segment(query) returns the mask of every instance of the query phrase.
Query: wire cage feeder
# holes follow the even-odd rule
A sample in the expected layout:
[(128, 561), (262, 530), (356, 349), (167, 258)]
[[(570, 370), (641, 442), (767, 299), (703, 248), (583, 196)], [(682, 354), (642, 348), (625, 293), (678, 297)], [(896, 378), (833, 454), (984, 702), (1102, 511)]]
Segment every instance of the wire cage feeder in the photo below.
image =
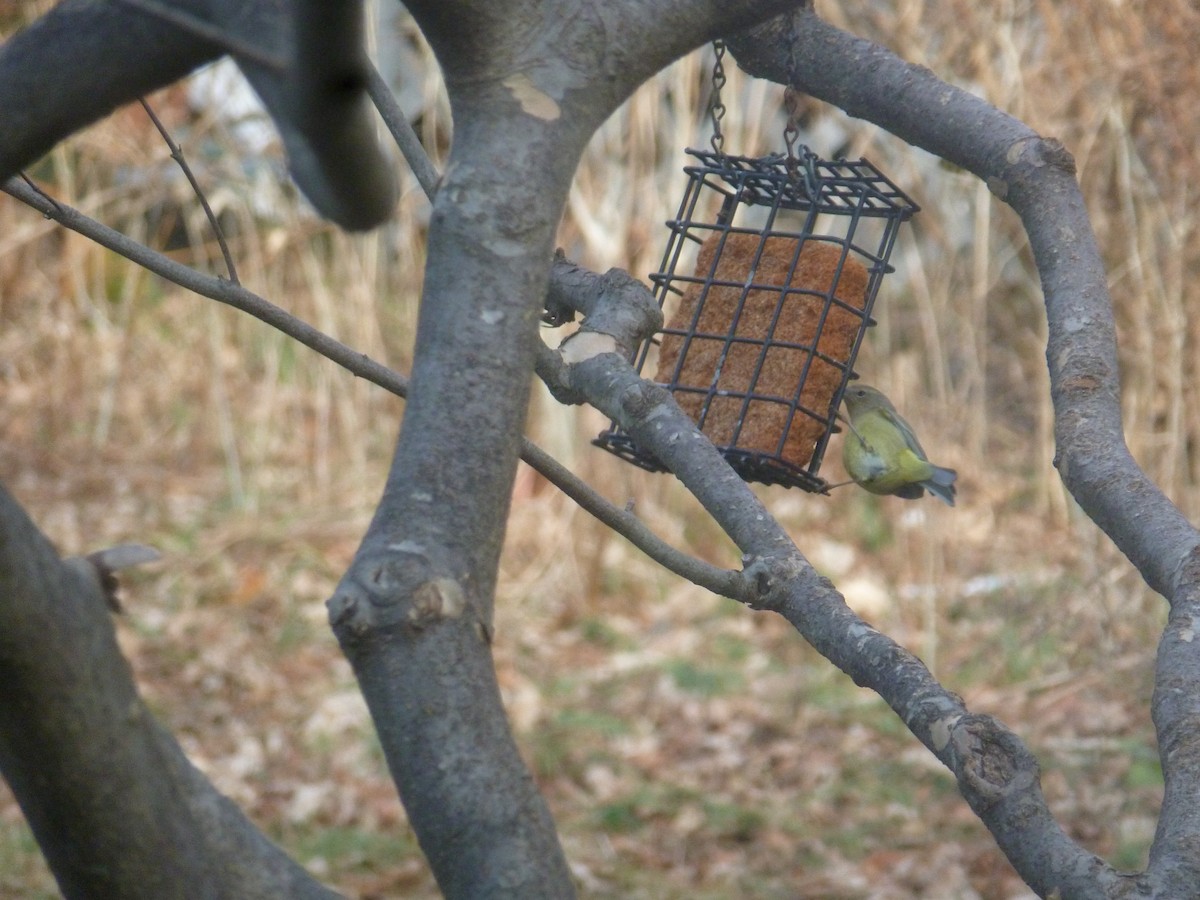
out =
[[(667, 223), (670, 235), (659, 272), (650, 275), (667, 323), (659, 336), (637, 347), (631, 359), (637, 370), (667, 388), (743, 479), (824, 493), (828, 484), (817, 475), (866, 329), (883, 275), (893, 270), (888, 261), (900, 226), (920, 208), (868, 161), (822, 160), (805, 147), (755, 159), (724, 154), (715, 143), (714, 151), (688, 150), (698, 163), (686, 166), (687, 184), (677, 217)], [(593, 443), (649, 471), (666, 471), (660, 460), (637, 445), (614, 421)]]

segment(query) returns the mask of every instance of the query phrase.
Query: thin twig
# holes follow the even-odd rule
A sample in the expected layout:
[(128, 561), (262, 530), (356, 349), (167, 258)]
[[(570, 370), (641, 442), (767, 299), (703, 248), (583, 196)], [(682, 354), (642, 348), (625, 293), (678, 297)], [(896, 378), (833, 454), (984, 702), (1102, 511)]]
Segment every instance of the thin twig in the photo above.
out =
[[(60, 213), (64, 211), (64, 207), (55, 199), (43, 191), (22, 171), (17, 176), (34, 192), (52, 205)], [(54, 219), (57, 217), (48, 213), (44, 213), (45, 217), (50, 219)]]
[(382, 75), (372, 62), (369, 66), (368, 79), (368, 92), (389, 131), (428, 198), (432, 201), (440, 178), (440, 174), (427, 155), (419, 139)]
[[(404, 398), (408, 392), (405, 377), (329, 336), (285, 310), (239, 285), (192, 269), (51, 198), (36, 187), (13, 178), (3, 184), (3, 191), (57, 222), (183, 288), (248, 313), (356, 375)], [(683, 553), (658, 537), (636, 515), (611, 503), (528, 439), (523, 437), (521, 458), (590, 514), (622, 536), (664, 568), (716, 594), (743, 601), (748, 592), (746, 579), (740, 572), (719, 568)]]
[(206, 197), (185, 158), (182, 150), (172, 137), (145, 99), (139, 98), (140, 103), (169, 148), (171, 157), (180, 167), (201, 204), (212, 229), (224, 258), (231, 282), (240, 285), (233, 258), (218, 221)]
[(522, 446), (522, 459), (565, 494), (586, 512), (628, 540), (653, 560), (679, 576), (718, 595), (745, 602), (750, 595), (748, 580), (742, 572), (717, 567), (677, 550), (653, 533), (647, 525), (631, 511), (616, 506), (605, 499), (545, 451), (526, 439)]

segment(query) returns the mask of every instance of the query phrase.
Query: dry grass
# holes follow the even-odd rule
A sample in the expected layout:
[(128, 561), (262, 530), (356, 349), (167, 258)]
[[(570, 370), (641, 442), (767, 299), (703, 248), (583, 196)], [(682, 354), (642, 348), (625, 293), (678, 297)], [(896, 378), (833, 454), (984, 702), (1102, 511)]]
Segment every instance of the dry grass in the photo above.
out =
[[(153, 706), (218, 783), (312, 868), (353, 896), (435, 895), (389, 784), (351, 676), (325, 623), (322, 603), (349, 560), (380, 492), (402, 405), (251, 321), (160, 282), (0, 197), (0, 476), (65, 552), (142, 539), (164, 549), (166, 564), (131, 578), (120, 633)], [(498, 603), (496, 659), (520, 741), (554, 808), (585, 895), (596, 897), (1019, 897), (1025, 893), (947, 777), (876, 698), (852, 687), (775, 618), (745, 611), (668, 577), (523, 469), (518, 482)], [(807, 554), (870, 619), (922, 655), (977, 710), (1001, 715), (1040, 753), (1053, 810), (1090, 849), (1124, 866), (1143, 865), (1161, 787), (1147, 708), (1161, 603), (1065, 497), (1054, 473), (1040, 291), (1017, 219), (976, 182), (833, 110), (814, 117), (814, 148), (869, 155), (925, 208), (902, 245), (859, 370), (892, 393), (938, 461), (961, 471), (960, 507), (950, 510), (843, 490), (826, 499), (771, 488), (761, 494)], [(1191, 2), (912, 2), (843, 22), (1062, 139), (1076, 155), (1117, 303), (1128, 444), (1150, 473), (1193, 519), (1200, 506), (1200, 406), (1196, 124), (1188, 99), (1200, 94), (1192, 37), (1200, 23)], [(423, 254), (424, 198), (408, 190), (395, 227), (352, 239), (310, 219), (284, 191), (275, 216), (255, 215), (240, 161), (205, 150), (229, 142), (219, 123), (188, 115), (177, 89), (155, 100), (228, 223), (245, 284), (373, 356), (406, 370)], [(682, 147), (705, 143), (706, 61), (696, 56), (659, 75), (607, 123), (591, 144), (572, 193), (560, 243), (584, 265), (655, 269), (681, 182)], [(32, 172), (62, 198), (197, 265), (219, 272), (219, 256), (143, 114), (131, 108), (65, 143)], [(529, 433), (620, 504), (629, 499), (662, 536), (718, 564), (736, 565), (734, 549), (670, 478), (641, 473), (587, 445), (604, 424), (593, 412), (560, 408), (539, 392)], [(745, 154), (781, 150), (780, 89), (730, 73), (726, 147)], [(0, 800), (0, 894), (53, 895), (13, 802)], [(424, 134), (444, 145), (445, 110), (434, 99)]]

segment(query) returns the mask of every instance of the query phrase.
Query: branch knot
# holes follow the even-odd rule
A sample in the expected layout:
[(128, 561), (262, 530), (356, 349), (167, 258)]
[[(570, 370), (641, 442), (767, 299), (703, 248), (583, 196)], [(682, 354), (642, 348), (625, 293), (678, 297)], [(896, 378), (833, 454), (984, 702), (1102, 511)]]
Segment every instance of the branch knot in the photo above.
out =
[(990, 716), (968, 715), (962, 717), (952, 730), (951, 742), (956, 764), (954, 768), (962, 793), (972, 806), (990, 807), (1037, 782), (1040, 772), (1037, 762), (1018, 737)]
[(331, 625), (341, 636), (362, 636), (374, 628), (390, 625), (400, 625), (420, 630), (444, 620), (462, 617), (468, 603), (466, 592), (458, 581), (442, 572), (438, 572), (423, 548), (411, 540), (385, 546), (381, 551), (359, 554), (327, 603)]

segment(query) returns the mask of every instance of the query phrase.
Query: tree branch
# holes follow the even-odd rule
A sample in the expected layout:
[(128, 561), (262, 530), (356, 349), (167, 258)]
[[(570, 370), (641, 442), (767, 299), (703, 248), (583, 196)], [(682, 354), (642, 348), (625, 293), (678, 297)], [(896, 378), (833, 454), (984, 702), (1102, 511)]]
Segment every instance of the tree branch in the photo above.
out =
[[(293, 178), (322, 215), (351, 231), (374, 228), (391, 216), (398, 198), (399, 186), (392, 161), (381, 151), (367, 90), (370, 63), (366, 54), (363, 2), (329, 2), (325, 0), (290, 0), (290, 15), (281, 22), (256, 24), (251, 34), (291, 35), (294, 39), (291, 68), (283, 74), (248, 60), (236, 60), (271, 114), (285, 145)], [(267, 0), (257, 0), (265, 18), (278, 7)], [(236, 3), (228, 18), (235, 22)]]
[(118, 0), (126, 5), (164, 21), (203, 40), (218, 46), (224, 52), (273, 70), (283, 75), (288, 70), (288, 60), (284, 55), (272, 53), (262, 47), (241, 38), (222, 27), (200, 17), (199, 13), (176, 5), (169, 6), (159, 0)]
[(65, 897), (335, 898), (263, 835), (189, 763), (174, 739), (159, 726), (136, 692), (132, 674), (118, 647), (100, 576), (85, 560), (60, 561), (52, 546), (0, 485), (0, 770), (13, 790)]
[(387, 83), (374, 65), (368, 62), (368, 93), (389, 132), (427, 197), (432, 200), (435, 194), (440, 175), (426, 153), (416, 134)]
[[(806, 8), (729, 39), (729, 47), (745, 70), (824, 99), (976, 174), (1020, 215), (1031, 243), (1046, 297), (1049, 337), (1047, 350), (1058, 447), (1055, 463), (1073, 496), (1135, 566), (1149, 585), (1171, 600), (1171, 616), (1160, 646), (1153, 708), (1167, 788), (1150, 866), (1140, 883), (1157, 896), (1171, 896), (1200, 880), (1194, 847), (1200, 838), (1200, 817), (1194, 802), (1195, 785), (1200, 782), (1200, 755), (1195, 734), (1200, 717), (1200, 672), (1192, 642), (1200, 580), (1200, 535), (1131, 458), (1122, 434), (1115, 329), (1104, 269), (1068, 152), (1055, 140), (1042, 138), (1019, 121), (878, 46), (829, 26)], [(1063, 896), (1115, 896), (1128, 887), (1098, 863), (1083, 865), (1076, 852), (1058, 852), (1062, 842), (1044, 843), (1047, 816), (1039, 799), (1032, 807), (1038, 814), (1029, 820), (1026, 803), (1000, 811), (964, 792), (1022, 876), (1039, 891), (1061, 890)], [(1012, 757), (1032, 777), (1037, 777), (1032, 758)]]
[(554, 234), (581, 151), (594, 130), (645, 77), (741, 15), (762, 18), (779, 5), (747, 3), (668, 3), (513, 2), (500, 8), (485, 4), (422, 0), (408, 4), (443, 67), (456, 125), (450, 159), (434, 200), (409, 402), (383, 498), (358, 554), (329, 603), (335, 630), (364, 692), (411, 822), (447, 897), (479, 896), (489, 872), (522, 896), (568, 895), (572, 885), (551, 823), (509, 736), (488, 647), (496, 573), (527, 402)]
[[(0, 136), (0, 183), (50, 150), (59, 140), (127, 103), (170, 83), (230, 50), (271, 114), (286, 147), (292, 176), (320, 213), (348, 229), (374, 228), (391, 214), (399, 191), (394, 170), (378, 143), (366, 91), (367, 70), (361, 2), (328, 3), (317, 0), (178, 0), (166, 10), (153, 2), (96, 3), (91, 0), (66, 0), (10, 39), (0, 49), (0, 108), (5, 109), (5, 126)], [(209, 23), (221, 39), (209, 41), (204, 23)], [(249, 56), (238, 56), (236, 49), (247, 44), (255, 49)], [(282, 58), (290, 63), (281, 71)]]
[(1200, 827), (1200, 806), (1196, 802), (1196, 789), (1200, 782), (1200, 655), (1197, 651), (1197, 634), (1200, 623), (1200, 552), (1193, 552), (1180, 573), (1180, 587), (1172, 597), (1168, 622), (1159, 643), (1151, 710), (1158, 739), (1159, 755), (1165, 783), (1163, 806), (1150, 855), (1148, 871), (1161, 886), (1162, 896), (1186, 896), (1200, 881), (1200, 855), (1196, 851)]
[[(600, 340), (574, 336), (562, 346), (569, 384), (663, 462), (699, 500), (743, 551), (744, 574), (752, 586), (749, 606), (777, 611), (817, 650), (861, 686), (874, 690), (901, 718), (917, 738), (954, 773), (964, 797), (1029, 884), (1045, 894), (1058, 887), (1064, 897), (1094, 896), (1097, 889), (1117, 890), (1124, 878), (1073, 842), (1051, 816), (1041, 792), (1036, 761), (1017, 736), (991, 717), (971, 714), (959, 698), (941, 686), (919, 659), (857, 617), (827, 579), (820, 577), (756, 497), (663, 387), (639, 379), (625, 356), (609, 351)], [(578, 334), (586, 336), (587, 320)]]
[(1122, 433), (1115, 331), (1106, 275), (1069, 154), (1057, 140), (1040, 137), (1026, 125), (967, 92), (941, 81), (928, 69), (908, 63), (886, 49), (835, 28), (805, 9), (730, 38), (727, 43), (746, 72), (791, 86), (833, 104), (977, 175), (1018, 213), (1029, 236), (1046, 298), (1049, 332), (1047, 354), (1055, 412), (1057, 451), (1055, 464), (1076, 501), (1126, 555), (1153, 589), (1170, 598), (1184, 562), (1200, 543), (1200, 535), (1130, 456)]
[(42, 156), (65, 136), (110, 113), (114, 108), (181, 78), (196, 67), (219, 56), (221, 48), (159, 18), (118, 3), (97, 3), (86, 0), (66, 0), (0, 46), (0, 106), (4, 111), (4, 127), (0, 137), (0, 183)]
[(210, 205), (182, 151), (147, 101), (143, 97), (139, 102), (168, 147), (172, 158), (181, 169), (201, 206), (217, 241), (224, 260), (230, 281), (236, 284), (240, 283), (233, 258), (223, 231)]

